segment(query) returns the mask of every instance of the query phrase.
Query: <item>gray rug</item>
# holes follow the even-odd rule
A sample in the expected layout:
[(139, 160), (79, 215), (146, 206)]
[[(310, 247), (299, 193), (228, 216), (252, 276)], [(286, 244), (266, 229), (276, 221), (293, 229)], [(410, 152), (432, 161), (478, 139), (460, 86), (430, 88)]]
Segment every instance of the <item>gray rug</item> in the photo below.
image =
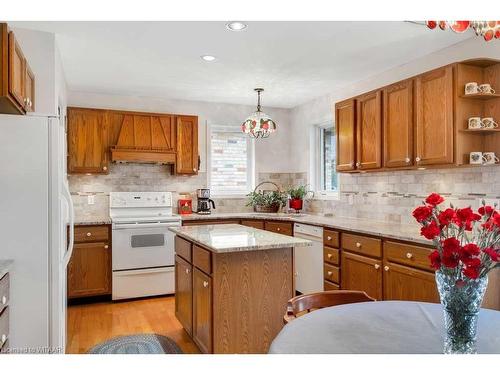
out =
[(173, 340), (168, 337), (156, 334), (137, 334), (139, 335), (120, 336), (113, 338), (95, 346), (89, 350), (88, 354), (182, 354), (183, 352)]

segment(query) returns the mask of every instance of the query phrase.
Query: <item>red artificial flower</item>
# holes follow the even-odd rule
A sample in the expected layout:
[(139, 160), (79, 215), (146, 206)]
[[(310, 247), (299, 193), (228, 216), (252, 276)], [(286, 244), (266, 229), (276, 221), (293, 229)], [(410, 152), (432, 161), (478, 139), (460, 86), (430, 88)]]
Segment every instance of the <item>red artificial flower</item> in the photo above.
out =
[(465, 262), (465, 268), (463, 272), (463, 274), (471, 279), (477, 279), (479, 276), (481, 264), (481, 260), (478, 258), (473, 258)]
[(442, 241), (443, 252), (444, 251), (446, 251), (459, 254), (461, 248), (460, 243), (456, 238), (452, 237), (451, 237)]
[(472, 224), (473, 222), (481, 219), (481, 216), (473, 212), (471, 208), (469, 207), (465, 207), (467, 208), (457, 209), (456, 214), (455, 223), (461, 227), (464, 227), (466, 231), (471, 231), (472, 229)]
[(494, 225), (493, 220), (489, 220), (484, 223), (480, 225), (485, 229), (489, 231), (493, 230)]
[(438, 214), (438, 219), (440, 223), (442, 226), (446, 226), (448, 225), (455, 220), (456, 214), (454, 209), (450, 208), (447, 209), (443, 211)]
[(428, 225), (421, 228), (421, 235), (428, 239), (432, 240), (433, 239), (440, 234), (440, 229), (435, 221), (431, 221)]
[(432, 208), (428, 206), (420, 206), (416, 208), (415, 208), (412, 214), (414, 217), (418, 222), (422, 222), (426, 220), (431, 216), (432, 212)]
[(485, 215), (490, 216), (495, 212), (494, 208), (488, 205), (489, 206), (482, 206), (478, 209), (478, 213), (483, 216)]
[(432, 193), (426, 198), (425, 202), (430, 205), (434, 207), (440, 204), (440, 203), (444, 202), (444, 198), (439, 195), (440, 194), (435, 193)]
[(495, 213), (492, 218), (493, 223), (498, 227), (500, 227), (500, 215), (499, 213)]
[(475, 244), (473, 242), (462, 247), (461, 252), (461, 259), (463, 262), (472, 258), (479, 255), (480, 253), (480, 248)]
[(483, 252), (487, 254), (491, 259), (492, 261), (497, 262), (500, 260), (500, 254), (491, 247), (490, 247), (483, 249)]
[(429, 254), (429, 258), (431, 262), (431, 267), (436, 270), (438, 270), (441, 266), (441, 258), (439, 253), (438, 250), (436, 250)]

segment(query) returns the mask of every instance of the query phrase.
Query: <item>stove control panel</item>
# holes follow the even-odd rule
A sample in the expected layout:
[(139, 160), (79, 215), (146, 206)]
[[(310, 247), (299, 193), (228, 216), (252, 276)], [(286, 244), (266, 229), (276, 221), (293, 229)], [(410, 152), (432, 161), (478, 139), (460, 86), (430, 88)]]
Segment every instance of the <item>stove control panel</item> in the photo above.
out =
[(125, 208), (168, 207), (172, 206), (172, 192), (110, 192), (110, 208)]

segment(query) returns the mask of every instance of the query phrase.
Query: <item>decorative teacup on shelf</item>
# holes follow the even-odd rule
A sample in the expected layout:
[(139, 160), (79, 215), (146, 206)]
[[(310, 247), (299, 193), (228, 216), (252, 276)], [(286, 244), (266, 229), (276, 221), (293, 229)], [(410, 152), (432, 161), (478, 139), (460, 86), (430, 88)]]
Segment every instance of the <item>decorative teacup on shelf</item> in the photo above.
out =
[(468, 129), (472, 129), (474, 130), (483, 128), (483, 124), (481, 118), (479, 117), (470, 117), (468, 120)]
[(477, 82), (469, 82), (465, 84), (465, 95), (471, 95), (480, 93), (479, 86)]
[(481, 152), (470, 152), (470, 154), (469, 163), (472, 165), (479, 165), (483, 164), (483, 153)]
[(495, 154), (494, 152), (485, 152), (482, 154), (483, 164), (485, 165), (489, 165), (494, 164), (499, 162), (500, 160)]
[(482, 118), (480, 122), (481, 122), (483, 128), (486, 129), (493, 129), (498, 128), (499, 124), (494, 121), (493, 117), (484, 117), (486, 118)]
[(479, 91), (484, 94), (494, 94), (495, 92), (496, 91), (492, 88), (491, 84), (486, 83), (484, 84), (479, 85)]

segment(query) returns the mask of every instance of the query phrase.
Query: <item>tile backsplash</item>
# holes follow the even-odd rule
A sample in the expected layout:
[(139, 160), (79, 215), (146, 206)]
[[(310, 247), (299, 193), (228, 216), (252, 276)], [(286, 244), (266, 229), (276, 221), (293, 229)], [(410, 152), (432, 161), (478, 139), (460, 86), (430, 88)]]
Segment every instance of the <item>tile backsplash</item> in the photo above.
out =
[[(173, 198), (176, 203), (180, 193), (191, 193), (193, 198), (193, 205), (196, 206), (196, 189), (206, 187), (207, 183), (206, 173), (200, 173), (195, 176), (177, 176), (171, 174), (170, 167), (152, 164), (110, 164), (109, 175), (72, 175), (68, 176), (70, 190), (73, 197), (76, 217), (81, 220), (87, 220), (107, 218), (109, 210), (109, 191), (173, 191)], [(259, 173), (258, 182), (271, 181), (277, 184), (283, 189), (293, 184), (305, 183), (307, 174), (303, 173)], [(214, 198), (217, 213), (223, 213), (253, 211), (251, 207), (246, 207), (246, 198)], [(93, 195), (94, 204), (88, 204), (88, 195)]]
[(489, 203), (498, 202), (500, 198), (500, 168), (493, 166), (491, 167), (477, 167), (384, 172), (376, 172), (368, 174), (341, 174), (340, 179), (340, 195), (339, 200), (327, 200), (313, 199), (306, 202), (305, 209), (309, 213), (372, 219), (378, 221), (387, 221), (397, 223), (414, 223), (411, 212), (429, 193), (434, 192), (440, 193), (446, 198), (446, 202), (459, 206), (471, 206), (476, 209), (480, 204), (481, 199), (486, 199)]

